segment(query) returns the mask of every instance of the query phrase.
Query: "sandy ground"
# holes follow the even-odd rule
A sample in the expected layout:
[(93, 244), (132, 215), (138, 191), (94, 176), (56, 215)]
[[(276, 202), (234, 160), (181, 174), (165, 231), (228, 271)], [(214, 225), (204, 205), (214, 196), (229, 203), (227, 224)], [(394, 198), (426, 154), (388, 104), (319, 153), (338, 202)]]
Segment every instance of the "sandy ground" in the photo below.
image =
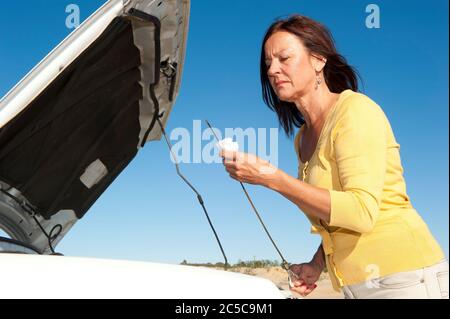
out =
[[(291, 293), (288, 287), (287, 272), (280, 267), (267, 267), (263, 268), (234, 268), (230, 270), (250, 275), (252, 275), (264, 278), (271, 280), (276, 286), (285, 291), (285, 295)], [(294, 295), (292, 296), (298, 298), (311, 299), (343, 299), (344, 297), (342, 293), (339, 293), (333, 290), (331, 283), (327, 274), (322, 274), (318, 282), (317, 283), (317, 287), (312, 293), (305, 297), (302, 297), (298, 295)]]

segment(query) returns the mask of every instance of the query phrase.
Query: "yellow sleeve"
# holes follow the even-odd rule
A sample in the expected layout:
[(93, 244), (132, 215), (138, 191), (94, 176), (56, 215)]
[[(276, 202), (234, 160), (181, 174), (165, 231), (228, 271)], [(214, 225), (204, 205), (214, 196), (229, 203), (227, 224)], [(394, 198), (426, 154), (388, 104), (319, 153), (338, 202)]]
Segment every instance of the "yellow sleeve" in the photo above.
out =
[(386, 129), (386, 118), (380, 107), (367, 98), (356, 97), (351, 98), (342, 105), (342, 112), (333, 131), (334, 141), (333, 145), (342, 191), (330, 190), (331, 204), (330, 226), (340, 227), (361, 233), (371, 232), (379, 214), (379, 209), (383, 188), (386, 168), (387, 154)]

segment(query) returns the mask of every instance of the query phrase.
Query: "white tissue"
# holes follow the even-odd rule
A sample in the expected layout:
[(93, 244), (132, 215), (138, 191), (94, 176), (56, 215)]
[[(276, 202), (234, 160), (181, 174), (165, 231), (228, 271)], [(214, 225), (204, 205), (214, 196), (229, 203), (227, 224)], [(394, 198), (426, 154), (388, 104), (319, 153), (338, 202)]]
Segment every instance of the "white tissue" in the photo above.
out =
[(217, 145), (220, 148), (226, 151), (238, 151), (239, 147), (238, 143), (233, 141), (232, 138), (224, 138), (224, 139), (218, 142)]

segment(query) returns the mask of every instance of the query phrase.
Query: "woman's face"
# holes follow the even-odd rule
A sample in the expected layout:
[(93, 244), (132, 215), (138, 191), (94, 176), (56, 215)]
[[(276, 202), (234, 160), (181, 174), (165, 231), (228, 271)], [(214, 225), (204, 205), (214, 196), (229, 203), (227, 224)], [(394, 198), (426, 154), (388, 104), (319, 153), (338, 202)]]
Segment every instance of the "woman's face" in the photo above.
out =
[(318, 67), (318, 59), (311, 56), (298, 37), (286, 31), (277, 31), (269, 37), (264, 46), (266, 66), (270, 84), (280, 100), (289, 102), (293, 102), (297, 99), (305, 95), (309, 91), (314, 89), (316, 78), (316, 71), (314, 67)]

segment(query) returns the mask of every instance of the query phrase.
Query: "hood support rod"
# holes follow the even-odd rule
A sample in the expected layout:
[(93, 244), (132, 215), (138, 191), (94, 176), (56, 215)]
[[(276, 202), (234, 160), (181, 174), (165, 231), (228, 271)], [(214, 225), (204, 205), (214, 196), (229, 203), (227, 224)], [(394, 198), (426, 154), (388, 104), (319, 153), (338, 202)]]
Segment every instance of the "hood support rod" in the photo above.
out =
[(198, 201), (202, 207), (209, 224), (212, 230), (222, 253), (225, 262), (224, 266), (225, 270), (229, 267), (228, 261), (219, 238), (217, 234), (206, 209), (201, 195), (193, 186), (182, 174), (179, 168), (178, 160), (175, 154), (172, 150), (172, 146), (168, 138), (164, 128), (158, 116), (157, 120), (165, 139), (173, 158), (175, 162), (176, 170), (178, 175), (192, 190), (192, 191), (196, 193)]

